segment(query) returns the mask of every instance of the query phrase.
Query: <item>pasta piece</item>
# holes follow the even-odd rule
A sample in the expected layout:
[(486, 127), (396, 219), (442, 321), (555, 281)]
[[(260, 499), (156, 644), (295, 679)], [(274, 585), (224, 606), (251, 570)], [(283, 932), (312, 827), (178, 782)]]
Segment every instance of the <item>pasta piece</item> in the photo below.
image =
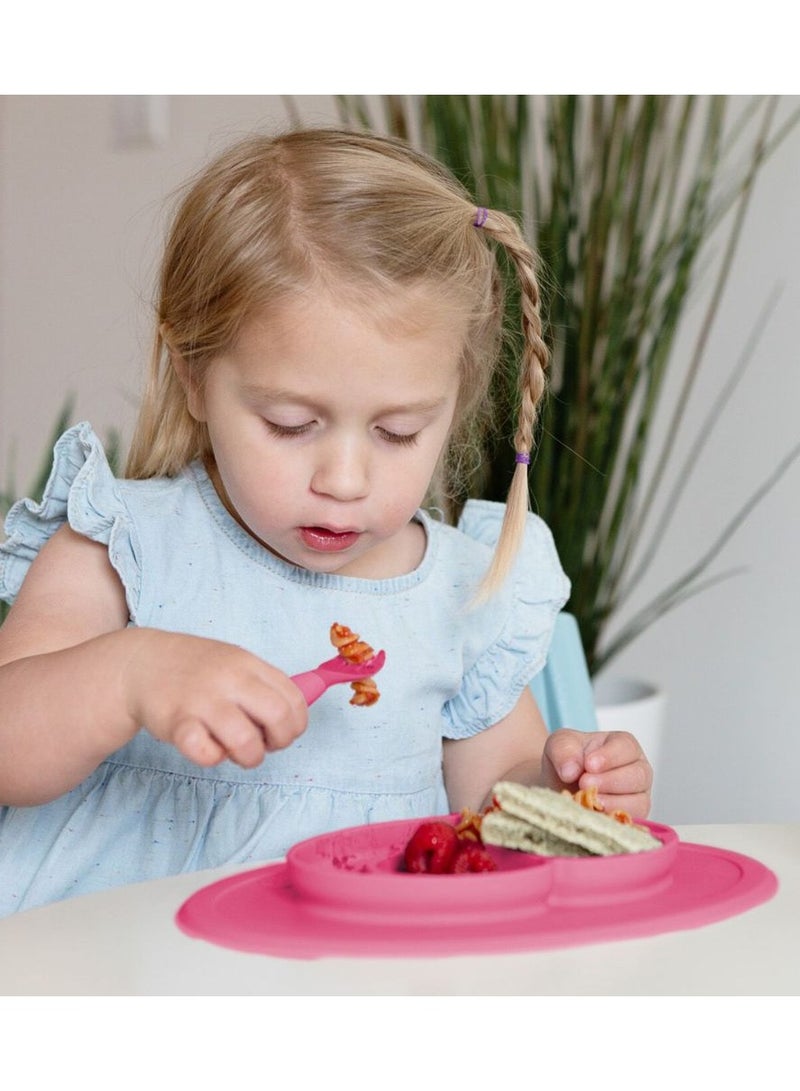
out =
[[(595, 785), (587, 789), (580, 789), (573, 793), (566, 789), (562, 790), (562, 794), (567, 795), (582, 806), (590, 810), (605, 813), (605, 809), (597, 800), (598, 790)], [(625, 825), (636, 825), (629, 813), (620, 809), (610, 812), (609, 816), (618, 822)]]
[(380, 696), (377, 686), (373, 678), (370, 677), (355, 681), (350, 684), (354, 694), (350, 701), (351, 705), (362, 706), (369, 706), (377, 702)]
[(463, 808), (461, 812), (461, 817), (455, 828), (459, 838), (474, 841), (478, 843), (482, 843), (480, 832), (482, 815), (467, 808)]
[(354, 633), (346, 626), (336, 623), (331, 626), (330, 635), (331, 642), (337, 649), (340, 655), (349, 662), (357, 664), (364, 664), (374, 657), (374, 649), (368, 644), (360, 640), (359, 635)]
[(605, 809), (599, 803), (597, 798), (598, 790), (595, 785), (587, 789), (580, 789), (574, 793), (564, 790), (563, 794), (571, 796), (575, 801), (585, 808), (594, 811), (601, 812)]
[[(340, 656), (350, 663), (360, 665), (369, 662), (375, 655), (374, 649), (347, 626), (335, 622), (330, 629), (330, 639)], [(356, 706), (367, 707), (376, 703), (381, 695), (372, 676), (350, 682), (353, 693), (349, 703)]]

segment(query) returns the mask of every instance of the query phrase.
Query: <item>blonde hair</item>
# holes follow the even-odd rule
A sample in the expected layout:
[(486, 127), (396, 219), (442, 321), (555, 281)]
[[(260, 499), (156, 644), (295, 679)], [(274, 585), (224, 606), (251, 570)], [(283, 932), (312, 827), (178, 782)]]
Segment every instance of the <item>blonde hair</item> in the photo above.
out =
[[(459, 462), (458, 452), (485, 426), (491, 379), (500, 357), (504, 309), (503, 284), (490, 239), (504, 248), (520, 280), (523, 339), (519, 370), (519, 413), (513, 444), (520, 456), (531, 452), (538, 407), (543, 396), (548, 353), (543, 340), (535, 257), (512, 217), (494, 210), (477, 210), (471, 196), (440, 163), (394, 138), (328, 128), (249, 138), (223, 152), (186, 187), (168, 235), (159, 279), (156, 331), (148, 379), (125, 473), (134, 479), (176, 474), (193, 459), (213, 459), (207, 431), (189, 412), (186, 393), (170, 358), (178, 354), (198, 385), (213, 359), (234, 345), (245, 322), (255, 314), (315, 285), (324, 285), (340, 297), (374, 309), (400, 288), (421, 287), (463, 318), (466, 331), (461, 359), (460, 394), (439, 487), (446, 491)], [(501, 535), (482, 593), (489, 594), (504, 579), (519, 546), (528, 508), (527, 465), (519, 463), (512, 478)]]

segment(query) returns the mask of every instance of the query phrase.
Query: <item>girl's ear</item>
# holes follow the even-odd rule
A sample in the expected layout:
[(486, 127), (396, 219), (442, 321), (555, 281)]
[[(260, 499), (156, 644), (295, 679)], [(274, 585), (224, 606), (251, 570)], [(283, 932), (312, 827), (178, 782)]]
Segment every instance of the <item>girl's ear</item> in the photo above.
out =
[(159, 333), (169, 355), (171, 364), (185, 392), (189, 413), (196, 421), (201, 422), (205, 420), (205, 412), (204, 401), (201, 383), (181, 353), (173, 347), (169, 327), (165, 324), (160, 327)]

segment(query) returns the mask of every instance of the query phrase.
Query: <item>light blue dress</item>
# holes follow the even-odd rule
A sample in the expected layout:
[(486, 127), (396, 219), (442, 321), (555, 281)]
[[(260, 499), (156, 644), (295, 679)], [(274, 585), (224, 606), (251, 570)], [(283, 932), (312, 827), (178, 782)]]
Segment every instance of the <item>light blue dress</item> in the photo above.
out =
[(248, 535), (224, 508), (201, 464), (195, 462), (177, 477), (139, 481), (114, 479), (92, 427), (83, 422), (67, 431), (56, 444), (53, 468), (42, 504), (21, 500), (7, 516), (5, 541), (0, 547), (0, 596), (12, 602), (37, 551), (65, 520), (78, 532), (105, 545), (126, 592), (131, 624), (211, 637), (241, 645), (293, 675), (331, 657), (330, 624), (344, 623), (387, 656), (379, 677), (380, 700), (371, 707), (351, 707), (349, 686), (334, 686), (311, 708), (308, 730), (285, 750), (268, 755), (257, 769), (243, 769), (228, 761), (208, 770), (196, 766), (143, 729), (76, 788), (49, 804), (27, 808), (0, 808), (0, 915), (81, 893), (175, 873), (282, 857), (295, 842), (338, 827), (448, 812), (442, 774), (442, 738), (467, 738), (495, 723), (512, 710), (526, 684), (543, 668), (556, 616), (570, 590), (547, 526), (532, 514), (512, 576), (489, 604), (468, 607), (499, 532), (503, 506), (479, 500), (468, 504), (457, 530), (419, 511), (428, 542), (422, 562), (411, 574), (375, 581), (308, 571), (281, 561)]

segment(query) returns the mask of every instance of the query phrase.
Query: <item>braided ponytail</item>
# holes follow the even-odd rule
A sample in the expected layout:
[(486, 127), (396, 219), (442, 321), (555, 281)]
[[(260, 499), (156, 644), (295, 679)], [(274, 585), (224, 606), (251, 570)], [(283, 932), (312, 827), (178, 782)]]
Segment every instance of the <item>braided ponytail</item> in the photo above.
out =
[(521, 322), (524, 340), (518, 378), (519, 408), (514, 443), (516, 464), (506, 501), (505, 515), (492, 561), (478, 591), (477, 601), (487, 600), (506, 578), (512, 566), (523, 537), (529, 505), (528, 473), (538, 412), (546, 390), (546, 372), (549, 362), (549, 352), (543, 339), (540, 309), (540, 291), (535, 269), (536, 259), (513, 218), (494, 210), (479, 209), (474, 224), (503, 246), (514, 267), (521, 290)]

